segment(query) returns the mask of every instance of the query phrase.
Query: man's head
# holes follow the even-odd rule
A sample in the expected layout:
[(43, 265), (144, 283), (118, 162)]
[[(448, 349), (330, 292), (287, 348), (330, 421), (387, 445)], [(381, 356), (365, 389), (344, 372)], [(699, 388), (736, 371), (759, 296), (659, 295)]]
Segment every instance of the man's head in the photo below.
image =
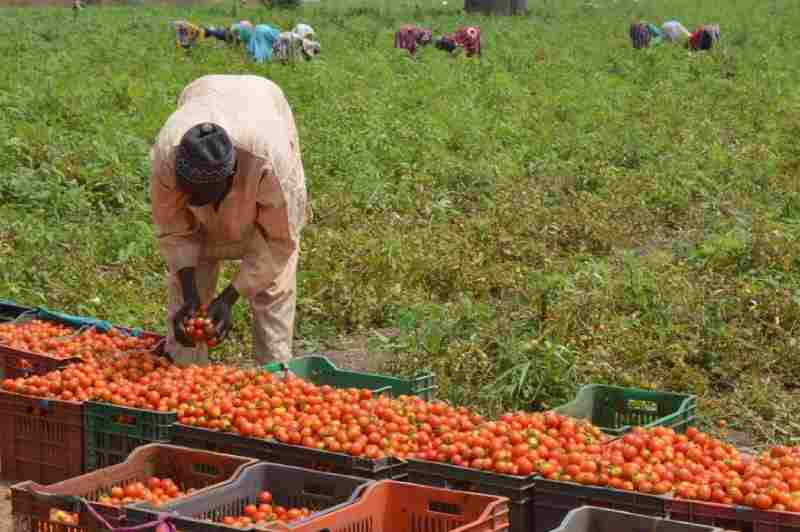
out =
[(176, 174), (178, 186), (189, 195), (189, 205), (200, 206), (222, 201), (230, 189), (235, 171), (236, 156), (235, 149), (228, 134), (221, 126), (211, 123), (202, 123), (193, 127), (185, 133), (176, 151)]

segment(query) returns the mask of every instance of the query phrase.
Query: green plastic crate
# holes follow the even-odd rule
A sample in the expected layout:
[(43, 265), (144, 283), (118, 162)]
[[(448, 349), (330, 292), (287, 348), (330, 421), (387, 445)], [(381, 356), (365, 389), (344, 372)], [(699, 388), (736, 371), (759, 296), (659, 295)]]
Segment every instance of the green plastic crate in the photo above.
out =
[(580, 419), (586, 419), (609, 435), (620, 436), (630, 431), (635, 425), (647, 428), (659, 426), (672, 428), (679, 432), (683, 432), (695, 422), (697, 413), (697, 399), (694, 395), (592, 384), (582, 387), (574, 400), (555, 409), (557, 413)]
[[(97, 402), (87, 401), (84, 405), (84, 467), (86, 473), (124, 462), (132, 451), (144, 445), (154, 443), (168, 443), (171, 438), (172, 426), (177, 420), (177, 412), (165, 412), (137, 409)], [(129, 418), (128, 422), (123, 421), (122, 416)]]
[[(434, 383), (435, 375), (430, 373), (408, 379), (339, 369), (326, 357), (319, 354), (292, 358), (288, 365), (290, 370), (299, 377), (312, 382), (317, 385), (327, 385), (338, 388), (364, 388), (369, 389), (376, 393), (387, 393), (394, 396), (405, 395), (415, 395), (427, 400), (434, 399), (436, 387)], [(263, 366), (268, 372), (275, 373), (281, 370), (280, 364), (276, 362)]]

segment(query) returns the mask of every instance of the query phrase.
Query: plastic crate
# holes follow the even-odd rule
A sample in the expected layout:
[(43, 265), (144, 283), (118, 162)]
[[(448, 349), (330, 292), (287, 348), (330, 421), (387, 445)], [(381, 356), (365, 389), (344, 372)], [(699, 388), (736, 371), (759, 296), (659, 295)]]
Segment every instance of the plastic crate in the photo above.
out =
[(587, 506), (569, 512), (560, 526), (551, 532), (620, 532), (624, 531), (637, 532), (715, 532), (721, 530), (714, 527), (668, 520), (663, 518), (642, 516), (627, 512)]
[[(395, 396), (404, 395), (415, 395), (427, 400), (434, 399), (436, 390), (434, 373), (429, 373), (409, 379), (338, 369), (327, 357), (320, 355), (309, 355), (291, 359), (288, 365), (290, 370), (296, 375), (317, 385), (327, 385), (337, 388), (363, 388), (371, 390), (376, 394), (387, 393)], [(262, 367), (273, 374), (281, 370), (281, 364), (276, 362)]]
[(304, 521), (292, 527), (295, 532), (496, 532), (509, 530), (509, 513), (507, 498), (435, 488), (394, 481), (381, 481), (368, 486), (358, 501), (350, 505)]
[(2, 391), (0, 391), (0, 471), (5, 480), (30, 480), (45, 484), (58, 482), (81, 474), (83, 469), (83, 403), (49, 400)]
[(377, 460), (354, 457), (344, 453), (337, 453), (296, 445), (286, 444), (272, 440), (269, 444), (272, 460), (278, 463), (329, 472), (360, 477), (373, 480), (403, 480), (406, 476), (406, 462), (393, 457), (387, 457)]
[(198, 449), (244, 456), (263, 461), (272, 461), (272, 456), (267, 441), (251, 438), (246, 438), (230, 433), (220, 432), (176, 423), (172, 426), (171, 443), (182, 446)]
[(84, 470), (88, 472), (123, 462), (134, 449), (150, 443), (171, 442), (171, 426), (177, 421), (176, 412), (164, 412), (132, 408), (90, 401), (84, 403)]
[(684, 521), (718, 527), (726, 530), (736, 530), (746, 532), (800, 532), (800, 514), (787, 512), (765, 511), (747, 507), (727, 505), (700, 501), (693, 501), (678, 499), (667, 500), (666, 510), (668, 518)]
[(257, 497), (260, 492), (267, 490), (273, 494), (273, 503), (284, 507), (307, 508), (315, 512), (310, 518), (345, 507), (357, 500), (362, 488), (370, 485), (370, 481), (354, 477), (318, 472), (291, 466), (269, 463), (260, 463), (246, 469), (237, 480), (166, 505), (156, 509), (145, 503), (133, 505), (128, 511), (128, 517), (133, 526), (156, 521), (159, 513), (167, 513), (180, 532), (218, 532), (237, 529), (220, 523), (223, 517), (243, 515), (244, 509), (248, 504), (258, 504)]
[[(80, 497), (85, 502), (95, 501), (115, 486), (122, 486), (139, 481), (145, 482), (152, 476), (172, 478), (183, 490), (192, 488), (199, 490), (211, 486), (233, 484), (256, 460), (160, 444), (151, 444), (140, 448), (133, 452), (125, 462), (52, 485), (41, 485), (31, 482), (25, 482), (12, 487), (12, 506), (15, 522), (27, 526), (21, 530), (56, 532), (90, 532), (107, 530), (82, 504), (73, 500)], [(127, 509), (102, 505), (92, 502), (92, 508), (113, 526), (125, 526)], [(79, 514), (79, 526), (50, 522), (50, 514), (53, 509)]]
[(536, 528), (530, 528), (531, 531), (544, 532), (558, 528), (571, 510), (586, 506), (592, 506), (629, 512), (645, 516), (662, 518), (666, 516), (667, 497), (594, 486), (588, 486), (570, 482), (554, 481), (537, 477), (534, 492), (532, 510)]
[(14, 320), (24, 313), (31, 312), (33, 308), (24, 306), (8, 300), (0, 300), (0, 323)]
[[(56, 358), (43, 353), (32, 352), (0, 345), (0, 359), (2, 359), (3, 377), (13, 379), (45, 374), (82, 361), (81, 357)], [(159, 341), (163, 340), (162, 336), (151, 333), (142, 333), (142, 336), (149, 336), (155, 338)], [(117, 328), (129, 333), (132, 330), (121, 327)], [(160, 346), (156, 353), (163, 354)]]
[(533, 530), (533, 502), (535, 479), (533, 475), (525, 477), (506, 475), (466, 468), (445, 463), (413, 459), (407, 461), (408, 482), (445, 489), (480, 493), (508, 498), (510, 530), (517, 532)]
[(650, 427), (660, 426), (672, 428), (679, 432), (683, 432), (696, 421), (697, 397), (693, 395), (593, 384), (581, 387), (574, 400), (555, 409), (557, 413), (580, 419), (586, 419), (609, 435), (618, 436), (627, 433), (635, 426)]
[[(66, 359), (58, 359), (38, 353), (34, 353), (11, 348), (0, 343), (0, 379), (10, 378), (14, 379), (34, 375), (40, 375), (64, 367), (69, 364), (81, 360), (77, 356)], [(35, 309), (18, 305), (12, 302), (0, 301), (0, 323), (14, 321), (26, 314), (33, 313)]]
[(355, 457), (341, 453), (333, 453), (311, 448), (280, 443), (273, 440), (249, 438), (230, 433), (225, 433), (176, 423), (172, 429), (172, 442), (178, 445), (248, 456), (265, 461), (374, 480), (392, 479), (400, 480), (406, 477), (406, 463), (398, 459), (390, 457), (375, 461)]
[[(82, 360), (80, 357), (56, 358), (45, 353), (32, 352), (0, 345), (0, 377), (16, 379), (36, 375), (42, 375), (65, 367)], [(27, 313), (35, 313), (37, 309), (21, 306), (11, 302), (0, 301), (0, 318), (4, 321), (13, 321)], [(156, 353), (163, 355), (164, 337), (156, 333), (146, 332), (138, 332), (139, 335), (156, 339), (157, 343)], [(134, 330), (127, 327), (114, 326), (115, 328), (128, 334), (134, 334)]]

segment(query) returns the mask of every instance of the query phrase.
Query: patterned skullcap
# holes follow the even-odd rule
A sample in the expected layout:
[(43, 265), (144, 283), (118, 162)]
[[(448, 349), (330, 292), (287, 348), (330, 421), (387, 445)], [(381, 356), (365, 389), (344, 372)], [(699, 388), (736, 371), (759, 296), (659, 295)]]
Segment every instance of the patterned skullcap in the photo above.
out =
[(224, 128), (216, 124), (210, 123), (203, 123), (195, 126), (185, 133), (176, 150), (176, 177), (189, 186), (197, 185), (222, 183), (233, 175), (235, 164), (235, 150), (231, 140)]

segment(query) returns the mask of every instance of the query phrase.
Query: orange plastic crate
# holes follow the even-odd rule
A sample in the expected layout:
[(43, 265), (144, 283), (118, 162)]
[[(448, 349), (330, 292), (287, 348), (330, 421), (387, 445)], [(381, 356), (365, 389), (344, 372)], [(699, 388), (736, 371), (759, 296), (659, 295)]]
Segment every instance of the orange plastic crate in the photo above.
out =
[(509, 530), (509, 511), (507, 498), (417, 485), (403, 482), (384, 480), (367, 487), (359, 500), (351, 505), (317, 518), (312, 518), (288, 527), (294, 532), (470, 532), (498, 532)]
[[(150, 444), (138, 448), (130, 454), (126, 461), (51, 485), (41, 485), (28, 481), (12, 486), (12, 512), (16, 523), (25, 524), (20, 530), (30, 530), (34, 532), (95, 532), (108, 530), (83, 505), (91, 504), (95, 511), (113, 526), (125, 526), (125, 507), (111, 507), (96, 502), (101, 495), (108, 493), (113, 486), (124, 486), (134, 482), (145, 482), (152, 476), (163, 478), (169, 477), (185, 490), (190, 488), (199, 490), (234, 482), (248, 467), (258, 462), (252, 459), (163, 444)], [(65, 524), (51, 521), (51, 512), (59, 510), (80, 515), (78, 524)], [(77, 503), (76, 498), (82, 499), (85, 503)]]

